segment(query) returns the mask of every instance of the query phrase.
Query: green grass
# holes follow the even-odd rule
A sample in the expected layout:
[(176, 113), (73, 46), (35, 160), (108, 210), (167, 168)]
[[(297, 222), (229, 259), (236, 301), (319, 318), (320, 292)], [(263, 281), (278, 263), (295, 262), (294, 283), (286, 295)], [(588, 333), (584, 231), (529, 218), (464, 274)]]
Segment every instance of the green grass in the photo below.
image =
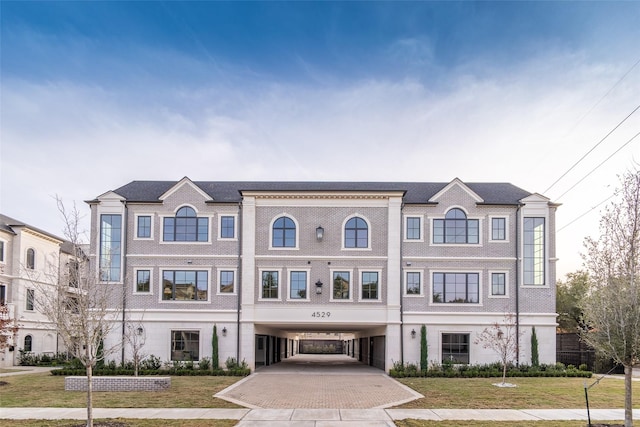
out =
[[(166, 391), (142, 392), (93, 392), (93, 406), (97, 408), (116, 408), (120, 407), (135, 408), (161, 408), (165, 407), (186, 408), (240, 408), (240, 406), (213, 397), (213, 395), (238, 381), (242, 377), (204, 376), (200, 377), (190, 376), (173, 376), (171, 380), (171, 388)], [(53, 376), (46, 373), (6, 377), (1, 378), (8, 384), (0, 386), (0, 407), (86, 407), (86, 392), (64, 391), (64, 376)]]
[[(585, 406), (584, 379), (576, 378), (508, 378), (509, 382), (517, 384), (516, 388), (501, 388), (491, 385), (501, 380), (494, 378), (482, 379), (404, 378), (397, 380), (422, 394), (424, 398), (409, 402), (397, 407), (408, 409), (453, 408), (486, 409), (580, 408)], [(589, 401), (591, 408), (624, 408), (624, 380), (607, 378), (589, 390)], [(640, 382), (633, 382), (633, 407), (640, 407)], [(587, 384), (593, 383), (596, 379), (588, 379)]]
[[(501, 422), (493, 421), (433, 421), (409, 419), (394, 421), (398, 427), (585, 427), (586, 421), (505, 421)], [(606, 423), (612, 423), (623, 424), (622, 421), (615, 422), (609, 421)]]

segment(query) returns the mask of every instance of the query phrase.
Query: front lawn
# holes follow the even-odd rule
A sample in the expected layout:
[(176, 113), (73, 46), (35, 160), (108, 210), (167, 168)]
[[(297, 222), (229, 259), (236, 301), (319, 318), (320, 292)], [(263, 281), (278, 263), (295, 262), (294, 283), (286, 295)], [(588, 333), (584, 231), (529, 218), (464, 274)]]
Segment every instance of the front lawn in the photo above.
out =
[[(501, 388), (491, 385), (502, 380), (497, 378), (474, 378), (470, 379), (460, 378), (402, 378), (397, 380), (424, 395), (424, 398), (403, 404), (397, 408), (414, 409), (448, 409), (452, 408), (485, 409), (580, 408), (585, 407), (584, 385), (586, 380), (581, 378), (509, 378), (508, 382), (518, 385), (514, 388)], [(589, 390), (589, 400), (591, 408), (624, 408), (624, 383), (622, 379), (607, 378)], [(640, 382), (633, 382), (633, 407), (640, 407)], [(594, 383), (595, 378), (586, 379), (587, 385)]]

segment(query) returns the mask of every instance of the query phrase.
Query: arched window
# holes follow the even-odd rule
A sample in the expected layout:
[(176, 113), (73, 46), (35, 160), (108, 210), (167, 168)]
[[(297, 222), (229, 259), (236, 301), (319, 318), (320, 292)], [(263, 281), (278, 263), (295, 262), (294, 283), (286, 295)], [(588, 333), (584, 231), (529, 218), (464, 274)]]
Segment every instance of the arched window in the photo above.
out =
[(32, 247), (27, 250), (26, 261), (26, 267), (29, 269), (34, 269), (35, 267), (35, 251)]
[(467, 219), (465, 212), (458, 208), (453, 208), (447, 212), (444, 219), (434, 219), (434, 235), (433, 239), (434, 243), (461, 244), (477, 244), (479, 241), (479, 221), (476, 219)]
[(192, 242), (196, 241), (200, 242), (204, 242), (208, 241), (208, 218), (197, 217), (195, 210), (187, 205), (178, 209), (175, 217), (170, 217), (164, 218), (164, 241)]
[(368, 226), (365, 220), (359, 217), (353, 217), (347, 221), (345, 225), (344, 246), (347, 248), (368, 248)]
[(296, 226), (293, 220), (290, 218), (284, 216), (279, 218), (273, 223), (272, 232), (272, 247), (296, 247)]
[(26, 352), (31, 352), (32, 350), (32, 343), (33, 339), (31, 335), (26, 335), (24, 338), (24, 346), (23, 350)]

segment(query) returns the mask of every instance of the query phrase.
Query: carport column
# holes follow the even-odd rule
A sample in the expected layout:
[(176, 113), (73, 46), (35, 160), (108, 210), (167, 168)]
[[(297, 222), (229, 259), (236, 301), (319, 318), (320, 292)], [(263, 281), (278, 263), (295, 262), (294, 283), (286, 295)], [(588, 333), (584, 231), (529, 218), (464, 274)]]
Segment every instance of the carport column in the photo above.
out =
[(240, 358), (239, 363), (243, 360), (248, 364), (252, 371), (255, 370), (255, 332), (254, 324), (255, 278), (256, 212), (255, 196), (248, 196), (243, 194), (242, 225), (242, 247), (243, 251), (242, 258), (241, 308), (240, 323)]
[(400, 337), (401, 331), (400, 297), (402, 284), (401, 275), (402, 275), (401, 266), (402, 222), (402, 195), (395, 197), (389, 197), (388, 218), (388, 238), (387, 261), (387, 278), (386, 276), (387, 290), (386, 296), (387, 302), (387, 322), (385, 346), (385, 369), (387, 372), (391, 369), (393, 362), (401, 360), (401, 341)]

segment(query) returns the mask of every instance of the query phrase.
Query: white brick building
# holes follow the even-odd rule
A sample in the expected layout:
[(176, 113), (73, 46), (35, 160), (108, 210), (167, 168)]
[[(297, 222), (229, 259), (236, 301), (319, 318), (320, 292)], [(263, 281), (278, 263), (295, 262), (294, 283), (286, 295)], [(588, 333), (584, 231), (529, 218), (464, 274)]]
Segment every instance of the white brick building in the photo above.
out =
[[(91, 199), (91, 258), (100, 265), (102, 280), (119, 293), (116, 304), (125, 306), (125, 318), (142, 320), (147, 336), (144, 352), (168, 360), (198, 359), (211, 356), (211, 339), (214, 323), (219, 331), (220, 362), (234, 356), (254, 367), (275, 362), (298, 352), (300, 336), (308, 332), (340, 334), (346, 354), (388, 371), (395, 361), (418, 362), (420, 355), (420, 327), (426, 324), (430, 361), (453, 360), (460, 363), (485, 363), (497, 360), (495, 355), (473, 343), (476, 334), (492, 323), (502, 321), (506, 312), (515, 313), (522, 336), (519, 357), (520, 363), (529, 363), (531, 327), (537, 327), (541, 363), (555, 362), (555, 205), (542, 195), (533, 194), (506, 183), (464, 183), (456, 178), (450, 183), (271, 182), (193, 182), (186, 177), (179, 181), (135, 181)], [(110, 343), (120, 342), (121, 336), (110, 336)]]

